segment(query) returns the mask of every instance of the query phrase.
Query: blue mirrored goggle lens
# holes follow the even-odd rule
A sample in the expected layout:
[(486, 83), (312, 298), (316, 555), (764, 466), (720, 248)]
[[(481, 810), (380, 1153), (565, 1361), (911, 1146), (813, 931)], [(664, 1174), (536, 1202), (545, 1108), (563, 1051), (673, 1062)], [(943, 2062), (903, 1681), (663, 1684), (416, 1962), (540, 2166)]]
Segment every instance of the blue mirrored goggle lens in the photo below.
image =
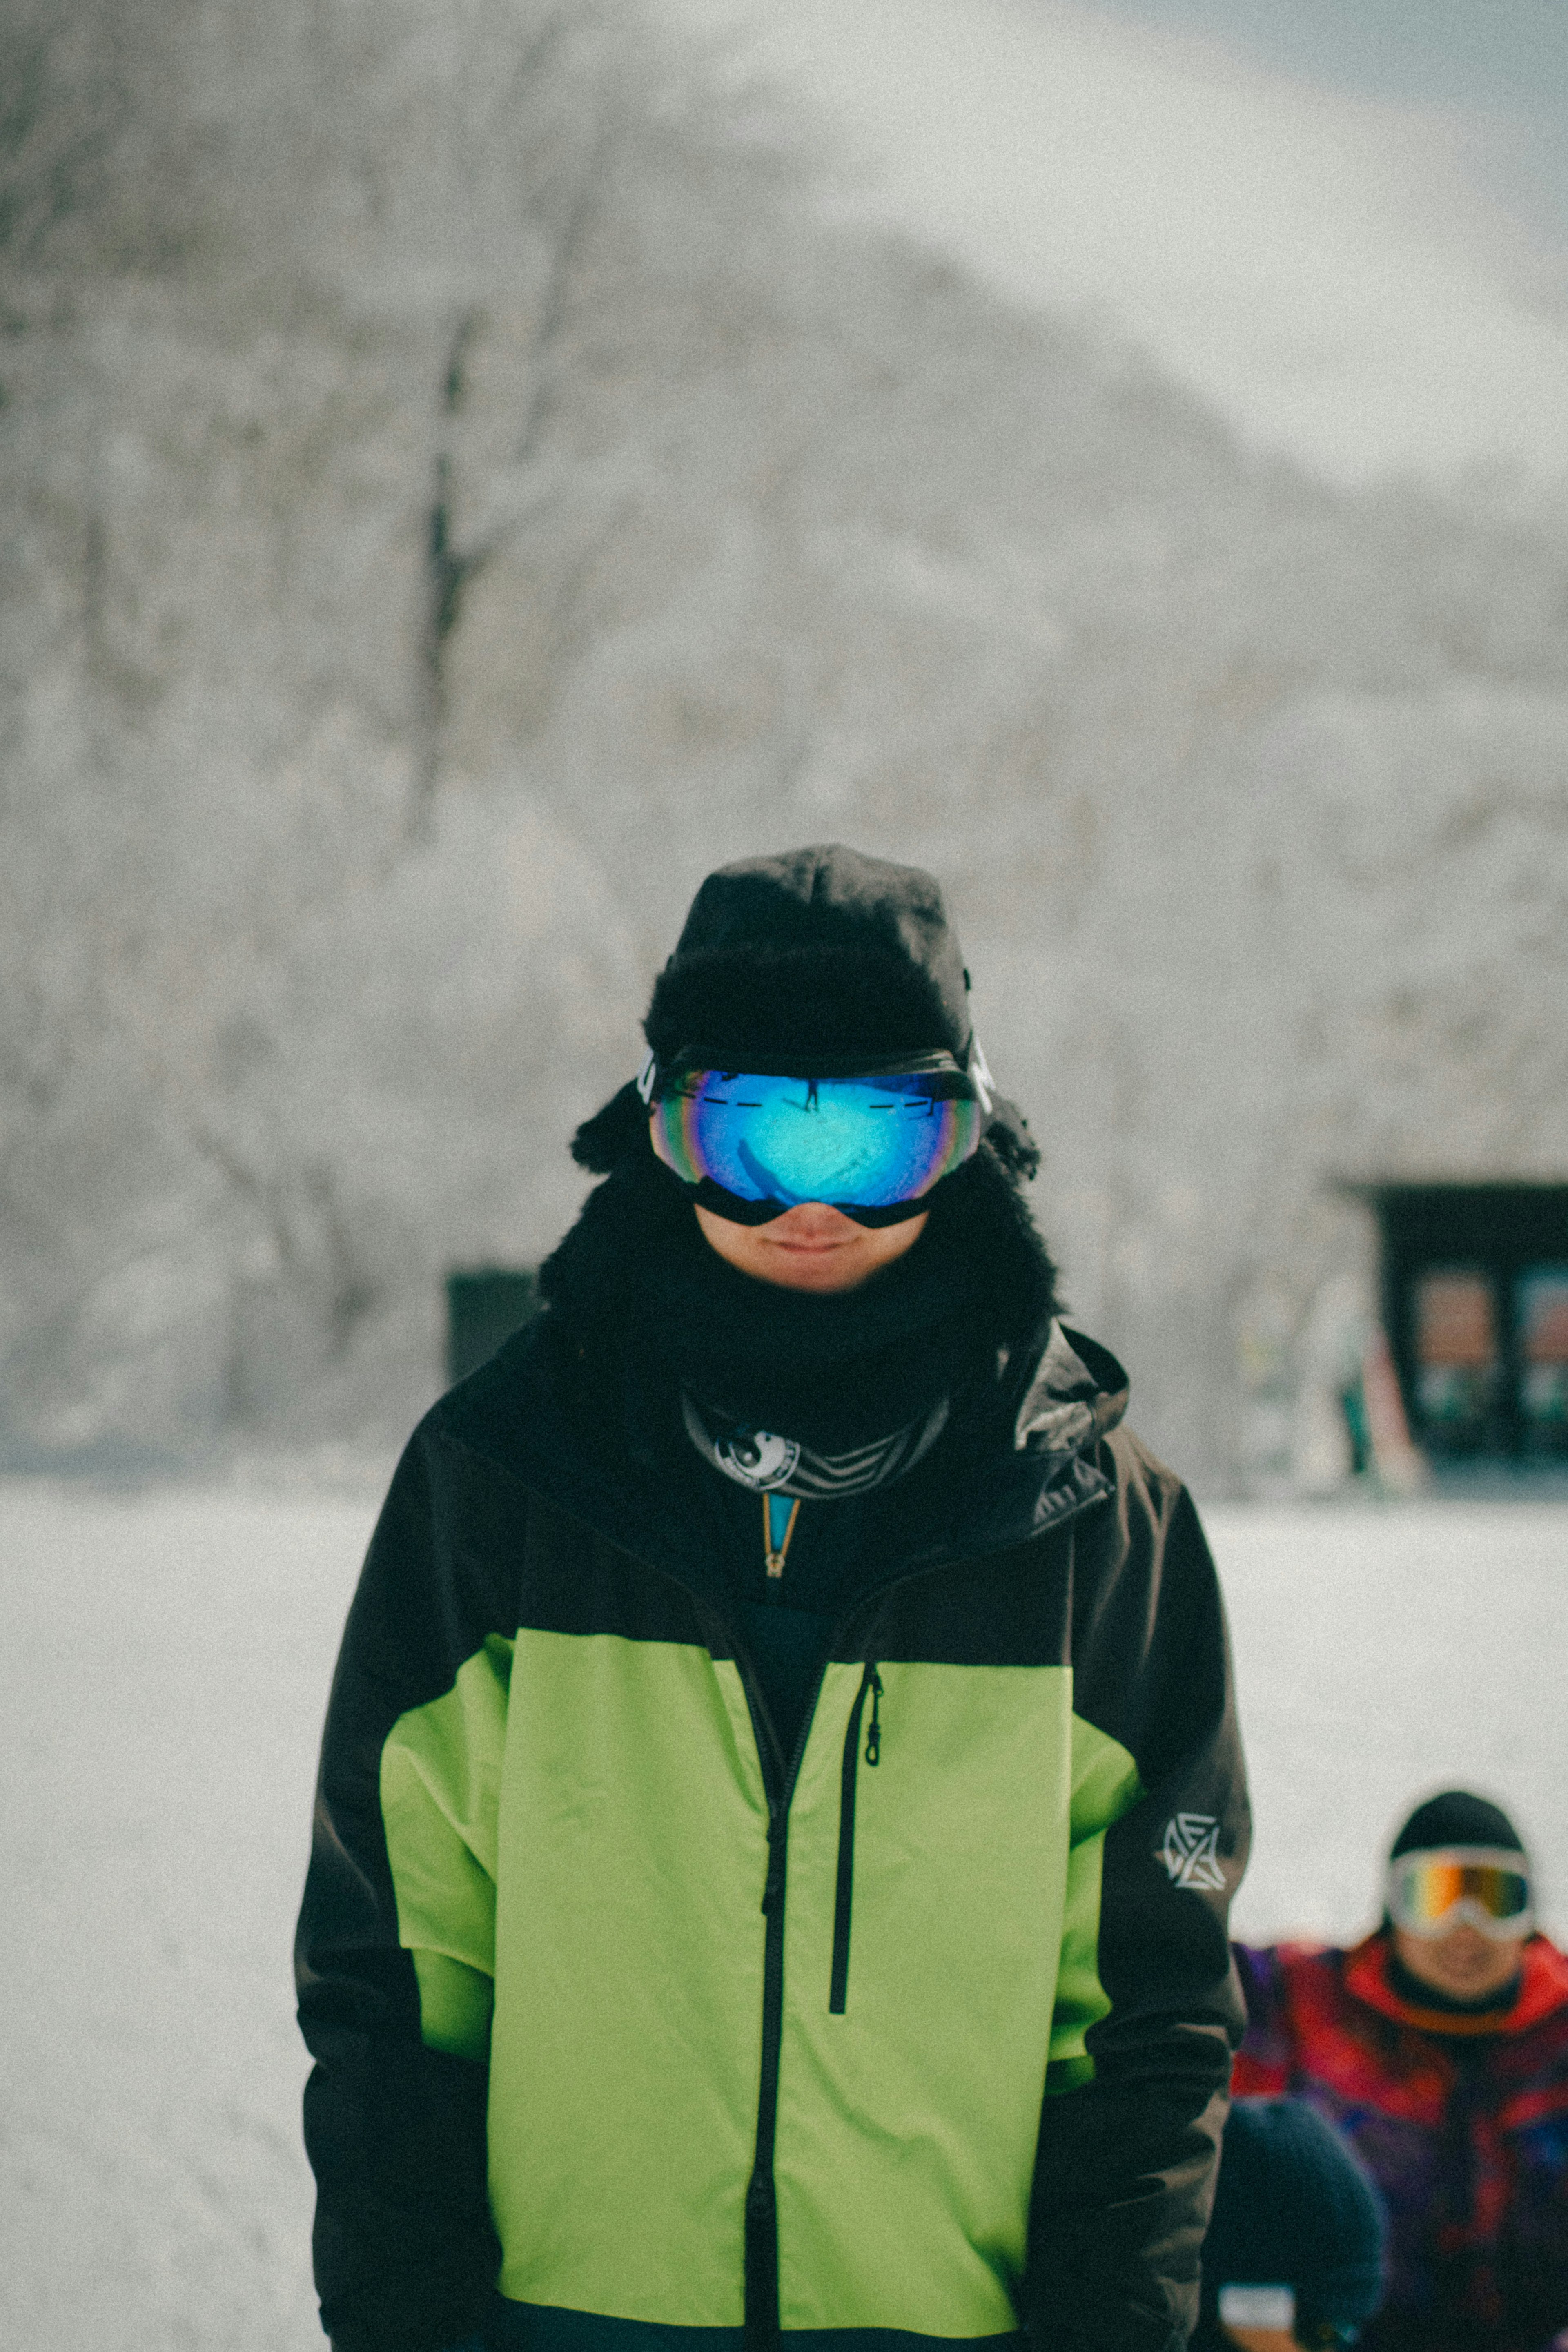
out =
[(803, 1079), (706, 1070), (687, 1074), (652, 1108), (651, 1135), (656, 1154), (689, 1184), (710, 1181), (743, 1201), (810, 1202), (876, 1209), (917, 1199), (971, 1156), (980, 1139), (984, 1114), (946, 1073), (846, 1079)]

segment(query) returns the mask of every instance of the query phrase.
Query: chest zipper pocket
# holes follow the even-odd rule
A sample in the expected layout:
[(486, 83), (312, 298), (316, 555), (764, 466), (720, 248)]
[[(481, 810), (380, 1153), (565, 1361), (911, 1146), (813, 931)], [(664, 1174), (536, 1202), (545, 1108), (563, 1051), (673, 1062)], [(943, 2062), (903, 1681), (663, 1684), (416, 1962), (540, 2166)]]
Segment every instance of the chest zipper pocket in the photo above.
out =
[(846, 2010), (852, 1888), (855, 1811), (860, 1754), (860, 1733), (868, 1694), (873, 1703), (865, 1744), (865, 1763), (873, 1769), (879, 1764), (881, 1741), (880, 1704), (883, 1687), (874, 1663), (867, 1660), (846, 1729), (841, 1771), (841, 1811), (829, 2012), (842, 2015)]

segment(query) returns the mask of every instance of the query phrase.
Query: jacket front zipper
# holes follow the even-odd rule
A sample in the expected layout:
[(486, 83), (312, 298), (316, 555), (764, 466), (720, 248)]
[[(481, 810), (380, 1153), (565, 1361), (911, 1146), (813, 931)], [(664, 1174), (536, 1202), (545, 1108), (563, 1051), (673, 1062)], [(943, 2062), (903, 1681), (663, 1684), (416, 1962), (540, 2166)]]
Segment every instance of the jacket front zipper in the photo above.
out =
[[(753, 1721), (768, 1804), (768, 1861), (762, 1901), (765, 1929), (760, 2082), (755, 2157), (745, 2205), (745, 2337), (747, 2352), (775, 2352), (779, 2335), (777, 2196), (773, 2172), (782, 2033), (785, 1905), (789, 1807), (800, 1766), (813, 1722), (826, 1665), (825, 1659), (780, 1785), (778, 1768), (781, 1751), (747, 1663), (737, 1655)], [(830, 2011), (843, 2013), (847, 1979), (855, 1797), (861, 1728), (868, 1692), (873, 1701), (865, 1750), (868, 1766), (880, 1762), (882, 1685), (875, 1664), (868, 1660), (847, 1726), (841, 1788), (841, 1819)]]
[(760, 2078), (754, 2165), (746, 2197), (744, 2252), (744, 2329), (747, 2352), (776, 2352), (779, 2335), (778, 2211), (773, 2168), (782, 2034), (785, 1903), (789, 1805), (826, 1670), (826, 1660), (819, 1666), (817, 1682), (798, 1734), (793, 1756), (786, 1763), (751, 1667), (737, 1649), (736, 1656), (753, 1723), (768, 1807), (768, 1861), (762, 1901), (765, 1927)]

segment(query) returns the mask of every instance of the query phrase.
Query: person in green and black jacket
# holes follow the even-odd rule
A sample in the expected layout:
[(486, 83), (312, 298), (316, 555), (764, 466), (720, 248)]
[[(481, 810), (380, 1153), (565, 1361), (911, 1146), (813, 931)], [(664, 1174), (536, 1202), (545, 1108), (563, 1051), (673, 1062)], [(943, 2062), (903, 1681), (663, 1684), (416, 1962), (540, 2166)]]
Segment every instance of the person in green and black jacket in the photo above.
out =
[(919, 2340), (1028, 2338), (1043, 2352), (1178, 2352), (1196, 2316), (1199, 2254), (1241, 2012), (1226, 1931), (1249, 1829), (1222, 1607), (1200, 1524), (1186, 1490), (1122, 1427), (1126, 1381), (1113, 1357), (1057, 1318), (1052, 1268), (1022, 1197), (1038, 1156), (1018, 1112), (996, 1096), (969, 1018), (968, 978), (932, 878), (833, 845), (741, 863), (708, 877), (652, 996), (643, 1068), (576, 1138), (578, 1160), (604, 1178), (542, 1274), (543, 1316), (427, 1414), (397, 1469), (350, 1611), (326, 1727), (298, 1960), (322, 2318), (337, 2351), (719, 2352), (918, 2352)]

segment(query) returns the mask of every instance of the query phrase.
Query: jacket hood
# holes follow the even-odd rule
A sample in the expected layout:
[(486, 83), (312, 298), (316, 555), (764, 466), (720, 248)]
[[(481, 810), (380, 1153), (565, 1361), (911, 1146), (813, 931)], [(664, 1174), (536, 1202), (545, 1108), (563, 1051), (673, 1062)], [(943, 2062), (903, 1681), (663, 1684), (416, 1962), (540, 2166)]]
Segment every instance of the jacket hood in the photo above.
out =
[(1078, 1455), (1124, 1419), (1130, 1388), (1124, 1370), (1109, 1349), (1054, 1319), (1015, 1421), (1016, 1448), (1038, 1457)]

